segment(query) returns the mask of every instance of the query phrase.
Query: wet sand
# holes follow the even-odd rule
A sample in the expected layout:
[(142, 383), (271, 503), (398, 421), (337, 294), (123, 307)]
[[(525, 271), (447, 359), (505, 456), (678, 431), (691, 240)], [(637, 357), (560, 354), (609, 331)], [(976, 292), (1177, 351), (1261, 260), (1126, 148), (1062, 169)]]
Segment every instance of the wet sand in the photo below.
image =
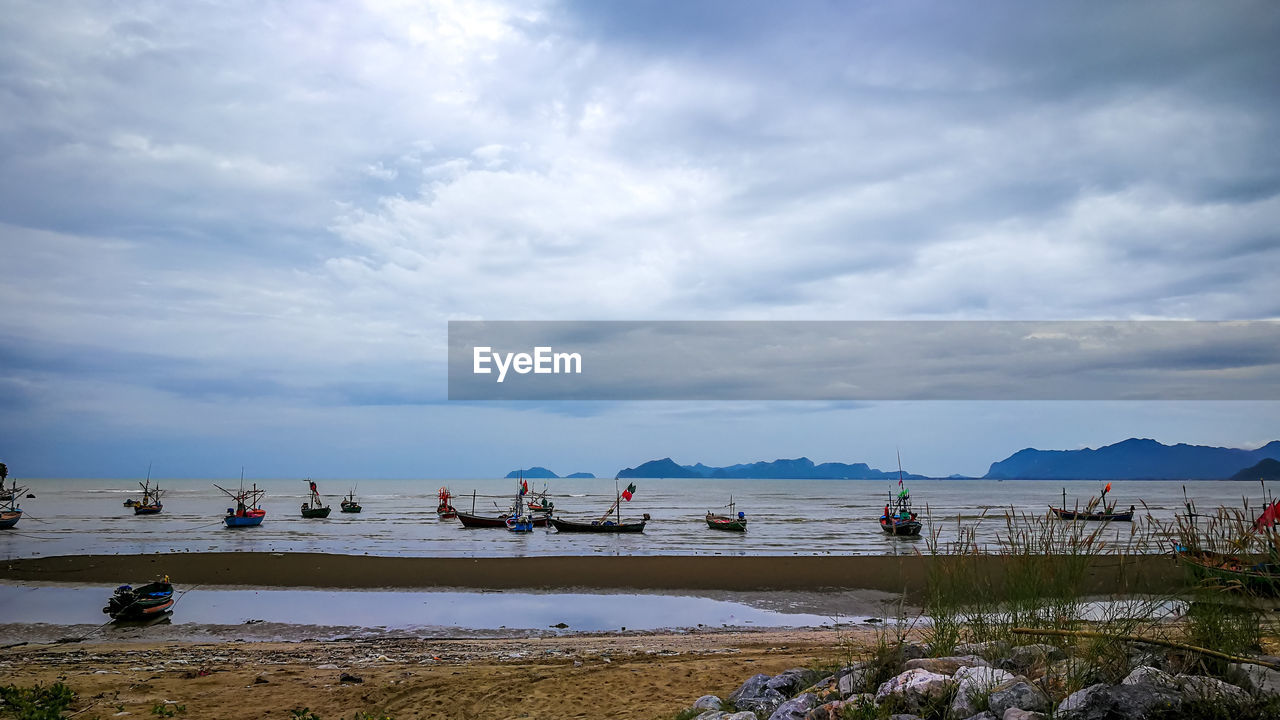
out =
[[(868, 589), (919, 597), (925, 587), (930, 568), (938, 559), (928, 556), (563, 556), (512, 558), (392, 557), (307, 553), (254, 553), (214, 552), (129, 555), (85, 555), (15, 559), (0, 563), (0, 580), (45, 583), (104, 583), (137, 582), (167, 574), (175, 584), (267, 587), (360, 588), (407, 588), (804, 591), (823, 589)], [(1150, 555), (1125, 557), (1105, 556), (1091, 560), (1087, 592), (1110, 593), (1123, 591), (1164, 592), (1178, 587), (1181, 571), (1169, 556)], [(1008, 561), (1000, 556), (976, 556), (970, 559), (982, 572), (999, 579)]]
[[(125, 711), (136, 717), (152, 717), (152, 708), (167, 701), (186, 706), (182, 718), (281, 718), (304, 706), (325, 720), (353, 717), (358, 711), (396, 718), (590, 718), (647, 719), (669, 717), (706, 692), (725, 696), (756, 672), (774, 674), (791, 667), (838, 661), (842, 644), (872, 644), (876, 631), (777, 630), (757, 632), (622, 635), (490, 640), (451, 640), (385, 639), (315, 643), (115, 644), (28, 646), (0, 650), (0, 675), (19, 684), (66, 682), (80, 696), (73, 708), (85, 717), (110, 717)], [(340, 682), (343, 672), (362, 678), (360, 683)]]

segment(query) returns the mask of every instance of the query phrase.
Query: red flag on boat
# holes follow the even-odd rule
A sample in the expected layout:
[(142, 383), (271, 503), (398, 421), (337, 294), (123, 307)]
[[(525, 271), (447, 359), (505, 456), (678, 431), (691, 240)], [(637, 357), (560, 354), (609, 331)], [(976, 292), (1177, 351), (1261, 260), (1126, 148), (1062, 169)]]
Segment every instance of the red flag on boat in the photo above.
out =
[(1106, 493), (1111, 491), (1111, 483), (1107, 483), (1105, 487), (1103, 492)]
[(1280, 499), (1268, 505), (1259, 517), (1255, 520), (1254, 527), (1256, 529), (1267, 527), (1273, 527), (1280, 519)]
[(522, 494), (527, 494), (528, 492), (528, 488), (527, 481), (522, 480), (521, 493)]
[(625, 490), (621, 494), (623, 499), (627, 501), (631, 500), (634, 492), (636, 491), (636, 487), (634, 483), (630, 483)]

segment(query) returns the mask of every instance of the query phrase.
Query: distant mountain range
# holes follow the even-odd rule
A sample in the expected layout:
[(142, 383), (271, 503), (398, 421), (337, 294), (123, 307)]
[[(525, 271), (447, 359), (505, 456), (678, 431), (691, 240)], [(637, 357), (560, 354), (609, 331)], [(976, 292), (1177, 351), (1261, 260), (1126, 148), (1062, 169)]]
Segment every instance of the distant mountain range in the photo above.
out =
[[(701, 463), (693, 465), (679, 465), (670, 458), (646, 462), (636, 467), (619, 470), (618, 478), (640, 478), (787, 479), (877, 479), (898, 478), (897, 470), (889, 472), (871, 468), (866, 463), (825, 463), (817, 464), (805, 457), (795, 459), (780, 459), (770, 462), (760, 462), (719, 467), (708, 466)], [(909, 479), (921, 479), (925, 476), (903, 473), (903, 477)]]
[[(1129, 439), (1095, 449), (1055, 450), (1023, 449), (1003, 460), (992, 463), (983, 479), (1111, 480), (1136, 479), (1280, 479), (1280, 440), (1254, 450), (1182, 444), (1166, 445), (1151, 439)], [(714, 467), (703, 464), (682, 465), (667, 457), (620, 470), (617, 478), (762, 479), (897, 479), (897, 470), (881, 471), (863, 463), (832, 462), (817, 464), (806, 457)], [(550, 470), (536, 466), (522, 471), (513, 471), (505, 477), (513, 478), (550, 479), (560, 477)], [(566, 478), (593, 478), (592, 473), (573, 473)], [(905, 479), (922, 479), (927, 476), (903, 472)], [(945, 479), (974, 479), (963, 475), (951, 475)]]
[(984, 479), (1093, 479), (1104, 480), (1127, 479), (1225, 479), (1265, 458), (1280, 459), (1280, 441), (1273, 441), (1255, 450), (1249, 450), (1181, 444), (1169, 446), (1150, 439), (1131, 438), (1121, 442), (1095, 449), (1067, 450), (1041, 450), (1030, 448), (1019, 451), (1006, 459), (992, 464)]
[(1231, 476), (1230, 480), (1244, 480), (1255, 481), (1259, 480), (1280, 481), (1280, 461), (1272, 458), (1265, 458), (1253, 466), (1243, 469)]
[[(522, 477), (526, 479), (555, 479), (561, 477), (554, 472), (546, 468), (539, 466), (534, 466), (527, 469), (510, 471), (505, 477), (509, 479), (513, 478)], [(579, 472), (563, 476), (566, 478), (594, 478), (595, 476), (590, 473)]]

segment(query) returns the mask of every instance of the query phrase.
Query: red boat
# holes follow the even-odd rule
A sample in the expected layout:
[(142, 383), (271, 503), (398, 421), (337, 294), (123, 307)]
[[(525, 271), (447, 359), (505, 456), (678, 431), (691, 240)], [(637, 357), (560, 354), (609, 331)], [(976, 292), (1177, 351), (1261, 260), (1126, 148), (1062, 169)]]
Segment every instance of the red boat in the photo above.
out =
[(452, 519), (458, 517), (458, 513), (451, 503), (452, 495), (447, 487), (441, 487), (438, 492), (438, 501), (437, 514), (440, 519)]

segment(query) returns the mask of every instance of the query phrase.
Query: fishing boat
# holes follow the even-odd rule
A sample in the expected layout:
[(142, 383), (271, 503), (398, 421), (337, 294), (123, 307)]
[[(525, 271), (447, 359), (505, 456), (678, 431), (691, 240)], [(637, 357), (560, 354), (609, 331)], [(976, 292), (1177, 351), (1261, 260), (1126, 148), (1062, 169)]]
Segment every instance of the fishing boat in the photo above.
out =
[(447, 486), (439, 488), (438, 495), (437, 517), (441, 519), (452, 519), (458, 517), (458, 513), (451, 503), (452, 496)]
[(1280, 564), (1272, 561), (1256, 561), (1235, 555), (1194, 549), (1178, 546), (1174, 551), (1180, 562), (1198, 582), (1257, 595), (1273, 596), (1280, 595)]
[(233, 499), (236, 503), (235, 508), (228, 508), (223, 520), (227, 527), (232, 528), (260, 526), (265, 516), (266, 512), (259, 507), (260, 500), (265, 494), (265, 490), (257, 489), (255, 483), (251, 489), (247, 490), (242, 487), (237, 491), (231, 491), (214, 484), (217, 488)]
[(312, 519), (320, 519), (327, 518), (331, 511), (331, 507), (323, 504), (323, 500), (319, 494), (316, 483), (309, 479), (305, 481), (309, 486), (309, 495), (308, 502), (304, 502), (301, 506), (301, 514), (303, 518)]
[(523, 533), (532, 532), (534, 527), (534, 519), (528, 510), (525, 496), (528, 492), (528, 484), (520, 477), (517, 482), (516, 494), (512, 507), (512, 512), (505, 520), (505, 524), (508, 530), (512, 532)]
[(147, 478), (145, 483), (139, 483), (143, 490), (142, 499), (134, 503), (133, 508), (135, 515), (151, 515), (158, 514), (164, 509), (160, 499), (165, 492), (157, 485), (151, 487), (149, 478), (150, 472), (150, 465), (148, 471)]
[[(512, 511), (501, 512), (495, 516), (480, 515), (475, 512), (476, 493), (473, 491), (471, 512), (455, 511), (454, 515), (465, 528), (508, 528), (507, 519), (513, 516)], [(531, 514), (532, 527), (546, 527), (548, 523), (548, 517), (543, 514)]]
[(882, 515), (879, 519), (880, 528), (887, 534), (897, 536), (918, 536), (922, 529), (922, 523), (918, 521), (916, 513), (911, 510), (910, 493), (909, 489), (903, 488), (895, 495), (891, 493)]
[(345, 513), (359, 513), (362, 511), (362, 507), (355, 498), (353, 489), (345, 498), (340, 501), (340, 512)]
[(580, 522), (565, 520), (558, 518), (550, 518), (550, 523), (560, 532), (587, 533), (642, 533), (650, 517), (648, 513), (644, 513), (641, 520), (637, 521), (632, 520), (624, 522), (620, 515), (620, 503), (624, 500), (629, 501), (636, 490), (635, 483), (630, 483), (624, 492), (616, 492), (615, 501), (607, 511), (598, 519), (588, 522)]
[(0, 529), (6, 529), (14, 527), (21, 518), (23, 512), (19, 505), (19, 499), (28, 488), (17, 486), (14, 480), (8, 489), (3, 488), (2, 481), (0, 481), (0, 488), (8, 498), (0, 501)]
[(150, 583), (134, 588), (127, 584), (118, 586), (102, 611), (116, 621), (131, 621), (144, 620), (161, 617), (168, 612), (174, 603), (173, 588), (166, 576), (162, 581)]
[(726, 506), (729, 510), (728, 514), (718, 514), (708, 511), (706, 515), (705, 520), (709, 528), (718, 530), (736, 532), (745, 532), (747, 523), (745, 513), (740, 511), (735, 513), (735, 504), (731, 497), (728, 505)]
[(1050, 505), (1051, 512), (1059, 518), (1064, 520), (1083, 521), (1111, 521), (1128, 522), (1132, 521), (1136, 508), (1132, 504), (1128, 510), (1116, 512), (1116, 503), (1108, 505), (1106, 501), (1106, 495), (1111, 489), (1111, 484), (1107, 483), (1102, 492), (1100, 498), (1092, 498), (1083, 510), (1078, 507), (1071, 510), (1066, 509), (1066, 503), (1065, 488), (1063, 488), (1063, 500), (1061, 509)]
[(126, 499), (123, 503), (123, 507), (129, 508), (136, 507), (139, 503), (138, 501), (130, 498), (131, 499)]
[(891, 491), (883, 512), (879, 519), (879, 523), (883, 532), (889, 535), (908, 537), (919, 536), (923, 525), (917, 520), (917, 515), (911, 508), (911, 497), (910, 490), (904, 484), (904, 479), (899, 452), (898, 457), (899, 472), (898, 489), (896, 495)]

